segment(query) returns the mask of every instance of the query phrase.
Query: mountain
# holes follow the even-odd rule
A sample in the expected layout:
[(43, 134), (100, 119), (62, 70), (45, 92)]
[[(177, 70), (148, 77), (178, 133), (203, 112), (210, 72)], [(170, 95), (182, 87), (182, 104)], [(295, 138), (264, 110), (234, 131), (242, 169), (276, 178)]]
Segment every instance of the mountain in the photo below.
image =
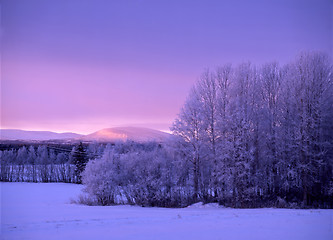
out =
[(49, 131), (30, 131), (15, 129), (0, 129), (0, 140), (22, 140), (26, 141), (31, 140), (39, 141), (54, 140), (64, 140), (87, 141), (112, 142), (121, 140), (122, 141), (130, 140), (140, 142), (155, 141), (160, 142), (164, 142), (172, 135), (167, 133), (147, 128), (135, 127), (116, 127), (112, 128), (108, 128), (86, 135), (82, 135), (74, 133), (57, 133)]
[(49, 131), (30, 131), (14, 129), (0, 129), (0, 139), (3, 140), (41, 140), (39, 141), (48, 140), (71, 139), (73, 139), (81, 137), (82, 135), (74, 133), (57, 133)]
[(141, 142), (152, 141), (165, 142), (170, 136), (170, 134), (156, 130), (151, 129), (147, 128), (135, 127), (115, 127), (113, 128), (106, 128), (88, 135), (81, 137), (82, 140), (89, 141), (111, 141), (124, 140), (122, 141), (129, 140)]

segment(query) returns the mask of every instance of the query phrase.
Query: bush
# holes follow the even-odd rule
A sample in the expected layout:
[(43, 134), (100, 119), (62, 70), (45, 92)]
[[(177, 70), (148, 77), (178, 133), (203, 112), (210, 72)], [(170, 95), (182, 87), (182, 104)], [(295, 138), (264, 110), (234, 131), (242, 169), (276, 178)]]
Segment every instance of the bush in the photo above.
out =
[(133, 151), (120, 154), (111, 149), (106, 149), (102, 158), (89, 161), (82, 175), (83, 183), (85, 186), (84, 191), (92, 198), (88, 201), (96, 201), (97, 204), (102, 205), (125, 204), (134, 204), (144, 206), (177, 207), (183, 205), (181, 197), (175, 187), (175, 174), (172, 170), (173, 166), (172, 158), (168, 154), (166, 150), (158, 146), (148, 151), (146, 150)]

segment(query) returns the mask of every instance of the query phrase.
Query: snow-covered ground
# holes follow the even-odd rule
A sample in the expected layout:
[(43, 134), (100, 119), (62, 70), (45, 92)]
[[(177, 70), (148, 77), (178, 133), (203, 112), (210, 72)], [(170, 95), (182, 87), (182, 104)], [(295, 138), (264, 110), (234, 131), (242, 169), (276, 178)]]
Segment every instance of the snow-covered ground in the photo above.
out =
[(142, 239), (146, 240), (153, 239), (211, 239), (225, 239), (229, 240), (238, 239), (263, 239), (267, 240), (282, 239), (304, 240), (308, 239), (333, 240), (333, 210), (298, 210), (276, 209), (234, 209), (222, 208), (212, 204), (207, 206), (197, 205), (182, 209), (147, 208), (128, 206), (112, 206), (108, 207), (94, 206), (84, 206), (70, 203), (70, 198), (75, 199), (80, 193), (82, 186), (73, 184), (51, 183), (0, 183), (1, 195), (1, 239), (32, 239), (36, 240), (67, 239)]

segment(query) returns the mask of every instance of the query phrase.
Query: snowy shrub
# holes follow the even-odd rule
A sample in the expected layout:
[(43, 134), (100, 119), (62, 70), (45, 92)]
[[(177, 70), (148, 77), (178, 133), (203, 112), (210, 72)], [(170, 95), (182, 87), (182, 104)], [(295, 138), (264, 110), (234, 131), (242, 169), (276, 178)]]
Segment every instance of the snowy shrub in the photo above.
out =
[(114, 204), (114, 197), (113, 199), (115, 189), (113, 184), (114, 179), (113, 158), (111, 154), (104, 154), (102, 158), (90, 161), (88, 163), (85, 170), (82, 175), (83, 182), (85, 185), (85, 191), (91, 196), (96, 198), (99, 204), (105, 205), (110, 204)]
[(172, 160), (165, 150), (158, 146), (153, 149), (145, 150), (138, 150), (121, 154), (116, 153), (116, 149), (106, 149), (102, 158), (89, 161), (82, 175), (85, 187), (85, 191), (101, 205), (124, 204), (135, 204), (145, 206), (179, 206), (178, 200), (173, 197), (178, 195), (173, 193), (174, 182), (172, 168)]
[(99, 205), (98, 204), (97, 200), (91, 197), (92, 196), (88, 196), (85, 194), (80, 194), (78, 197), (78, 199), (70, 199), (70, 203), (73, 204), (81, 204), (91, 206)]
[(285, 199), (283, 199), (280, 197), (277, 198), (276, 207), (279, 208), (287, 208), (288, 206), (288, 205)]

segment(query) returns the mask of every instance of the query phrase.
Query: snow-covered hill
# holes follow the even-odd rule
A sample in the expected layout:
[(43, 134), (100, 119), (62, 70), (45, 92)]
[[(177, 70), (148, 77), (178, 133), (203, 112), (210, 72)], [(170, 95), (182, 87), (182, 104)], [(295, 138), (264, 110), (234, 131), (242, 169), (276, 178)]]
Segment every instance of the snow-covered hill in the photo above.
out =
[(22, 140), (26, 141), (31, 140), (39, 141), (50, 140), (66, 140), (71, 139), (81, 141), (98, 141), (105, 142), (122, 141), (131, 140), (141, 142), (153, 141), (162, 142), (166, 141), (171, 135), (167, 133), (152, 129), (147, 128), (133, 127), (116, 127), (112, 128), (108, 128), (86, 135), (82, 135), (74, 133), (57, 133), (49, 131), (30, 131), (15, 129), (0, 129), (0, 140)]
[(108, 141), (127, 140), (131, 140), (140, 142), (153, 141), (163, 142), (164, 141), (171, 136), (170, 135), (170, 134), (156, 130), (147, 128), (133, 127), (115, 127), (113, 128), (106, 128), (88, 135), (81, 137), (82, 140), (91, 141)]
[(81, 137), (82, 135), (74, 133), (57, 133), (49, 131), (30, 131), (15, 129), (0, 129), (0, 139), (3, 140), (41, 140), (39, 141), (48, 140), (69, 139), (73, 139)]

